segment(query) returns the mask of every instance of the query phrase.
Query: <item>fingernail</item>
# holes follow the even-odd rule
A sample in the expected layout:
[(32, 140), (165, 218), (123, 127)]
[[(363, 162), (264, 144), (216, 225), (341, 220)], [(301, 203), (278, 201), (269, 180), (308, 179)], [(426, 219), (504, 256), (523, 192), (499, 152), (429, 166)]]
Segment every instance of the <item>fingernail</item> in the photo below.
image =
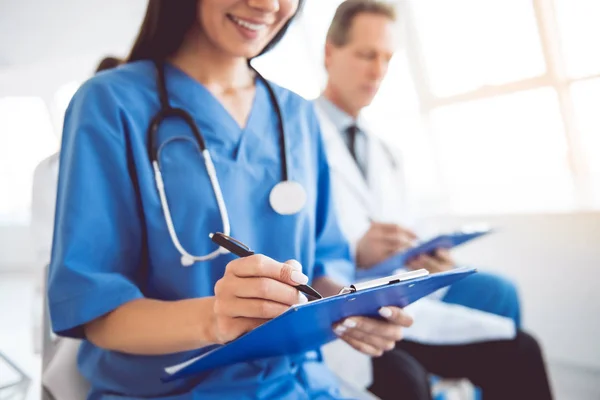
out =
[(382, 317), (386, 318), (390, 318), (393, 314), (392, 310), (390, 308), (386, 307), (383, 307), (379, 309), (379, 313)]
[(293, 260), (285, 262), (287, 266), (288, 264), (293, 270), (302, 271), (302, 265), (298, 262), (294, 260)]
[(301, 272), (297, 270), (293, 270), (291, 274), (291, 280), (292, 280), (298, 284), (304, 284), (308, 283), (308, 277)]
[(303, 293), (299, 292), (298, 297), (299, 304), (304, 304), (308, 302), (308, 300), (306, 296)]
[(346, 327), (342, 325), (338, 325), (334, 330), (334, 333), (339, 336), (342, 336), (345, 332), (347, 329)]
[(355, 321), (351, 319), (346, 319), (343, 323), (343, 325), (347, 328), (355, 328), (357, 325), (356, 321)]

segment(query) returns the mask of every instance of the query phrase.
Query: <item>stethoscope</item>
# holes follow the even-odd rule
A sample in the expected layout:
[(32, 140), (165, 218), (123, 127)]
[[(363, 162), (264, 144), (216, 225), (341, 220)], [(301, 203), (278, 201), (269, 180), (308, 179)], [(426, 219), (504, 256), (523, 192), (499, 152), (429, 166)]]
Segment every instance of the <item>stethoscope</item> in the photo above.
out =
[[(183, 120), (192, 132), (199, 146), (217, 203), (225, 235), (230, 235), (230, 223), (228, 214), (213, 162), (203, 137), (192, 116), (186, 111), (180, 108), (175, 108), (170, 105), (167, 91), (164, 62), (154, 61), (157, 74), (157, 88), (161, 107), (151, 120), (148, 130), (148, 152), (154, 171), (156, 184), (165, 220), (171, 240), (181, 256), (181, 265), (190, 266), (197, 262), (207, 261), (229, 252), (221, 247), (206, 255), (202, 256), (193, 255), (185, 250), (178, 238), (173, 222), (166, 194), (158, 157), (159, 149), (157, 135), (161, 123), (169, 118), (179, 118)], [(250, 66), (267, 88), (278, 118), (280, 146), (281, 170), (282, 180), (272, 188), (269, 197), (269, 202), (274, 211), (281, 215), (291, 215), (297, 213), (305, 206), (307, 199), (306, 191), (300, 183), (289, 179), (288, 173), (284, 123), (280, 107), (273, 89), (264, 77)]]

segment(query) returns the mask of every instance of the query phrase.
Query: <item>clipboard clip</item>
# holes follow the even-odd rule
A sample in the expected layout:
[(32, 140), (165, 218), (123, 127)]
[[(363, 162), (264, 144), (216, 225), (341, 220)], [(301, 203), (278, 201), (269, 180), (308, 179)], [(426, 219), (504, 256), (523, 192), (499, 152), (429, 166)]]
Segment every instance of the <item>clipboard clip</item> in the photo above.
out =
[(354, 293), (358, 291), (374, 288), (409, 280), (422, 277), (429, 275), (429, 271), (425, 269), (420, 269), (413, 271), (405, 272), (393, 275), (386, 277), (363, 282), (354, 284), (347, 287), (342, 288), (338, 294), (341, 295), (350, 293)]

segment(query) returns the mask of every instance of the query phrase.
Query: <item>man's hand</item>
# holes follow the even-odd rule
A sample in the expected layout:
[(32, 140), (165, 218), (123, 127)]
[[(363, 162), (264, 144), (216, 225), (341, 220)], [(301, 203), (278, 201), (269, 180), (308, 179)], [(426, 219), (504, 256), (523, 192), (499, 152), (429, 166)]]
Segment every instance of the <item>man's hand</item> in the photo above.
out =
[(372, 222), (370, 228), (358, 242), (356, 252), (356, 261), (359, 268), (369, 268), (386, 259), (397, 252), (411, 247), (412, 243), (416, 238), (416, 235), (411, 231), (395, 224), (391, 224)]
[(422, 269), (422, 268), (426, 269), (431, 273), (442, 272), (450, 270), (455, 267), (455, 263), (447, 249), (437, 249), (433, 256), (425, 254), (419, 256), (414, 259), (410, 260), (407, 264), (408, 267), (413, 270)]

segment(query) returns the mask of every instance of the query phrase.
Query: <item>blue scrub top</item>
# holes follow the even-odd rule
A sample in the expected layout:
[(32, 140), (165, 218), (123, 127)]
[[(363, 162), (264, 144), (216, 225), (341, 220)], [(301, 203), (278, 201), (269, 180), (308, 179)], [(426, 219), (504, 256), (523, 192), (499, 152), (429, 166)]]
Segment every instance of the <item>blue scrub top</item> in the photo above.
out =
[[(180, 257), (169, 236), (147, 152), (147, 127), (159, 108), (154, 65), (147, 61), (140, 61), (98, 74), (83, 85), (73, 98), (66, 114), (61, 155), (53, 250), (49, 281), (49, 300), (53, 329), (60, 335), (83, 338), (83, 325), (127, 302), (144, 297), (169, 301), (213, 295), (215, 282), (222, 277), (226, 264), (235, 256), (229, 255), (188, 267), (181, 267)], [(281, 261), (297, 259), (311, 280), (326, 275), (345, 285), (351, 278), (353, 269), (348, 246), (337, 224), (331, 197), (330, 178), (318, 122), (311, 104), (292, 92), (273, 85), (285, 120), (289, 176), (304, 185), (309, 201), (300, 213), (289, 216), (278, 215), (267, 201), (270, 191), (281, 179), (277, 118), (265, 85), (257, 80), (256, 95), (246, 127), (242, 129), (214, 96), (202, 85), (170, 64), (165, 69), (171, 105), (187, 110), (200, 128), (213, 158), (231, 223), (231, 234), (258, 252)], [(145, 398), (169, 399), (278, 398), (337, 398), (333, 375), (321, 362), (318, 353), (273, 358), (222, 368), (184, 380), (164, 384), (160, 380), (164, 367), (182, 362), (199, 351), (156, 356), (139, 356), (104, 350), (84, 339), (79, 356), (80, 371), (91, 384), (90, 399), (118, 399)], [(207, 235), (223, 229), (214, 194), (197, 144), (189, 128), (180, 120), (169, 119), (161, 125), (159, 159), (174, 225), (183, 246), (192, 254), (205, 255), (216, 248)]]

